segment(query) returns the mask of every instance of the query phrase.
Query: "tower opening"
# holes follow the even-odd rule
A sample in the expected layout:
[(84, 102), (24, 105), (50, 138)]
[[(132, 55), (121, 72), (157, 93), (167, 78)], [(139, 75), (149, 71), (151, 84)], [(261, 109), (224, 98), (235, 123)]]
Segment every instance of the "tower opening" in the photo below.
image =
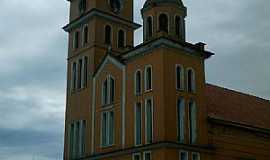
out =
[(159, 17), (159, 29), (160, 31), (164, 31), (164, 32), (168, 33), (168, 18), (166, 14), (161, 14)]

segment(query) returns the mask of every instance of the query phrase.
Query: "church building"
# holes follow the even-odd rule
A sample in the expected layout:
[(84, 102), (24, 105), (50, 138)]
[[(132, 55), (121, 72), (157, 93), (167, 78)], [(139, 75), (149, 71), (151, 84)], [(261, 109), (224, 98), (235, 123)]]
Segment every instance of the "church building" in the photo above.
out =
[[(67, 73), (67, 89), (64, 151), (63, 160), (69, 160), (270, 160), (270, 101), (264, 99), (206, 83), (205, 78), (205, 60), (209, 59), (215, 54), (205, 49), (205, 44), (201, 42), (193, 44), (186, 41), (185, 17), (187, 16), (187, 9), (181, 0), (147, 0), (141, 10), (143, 25), (133, 23), (133, 0), (68, 0), (70, 4), (70, 16), (69, 23), (63, 28), (69, 35)], [(135, 47), (134, 43), (134, 31), (143, 26), (143, 42)]]

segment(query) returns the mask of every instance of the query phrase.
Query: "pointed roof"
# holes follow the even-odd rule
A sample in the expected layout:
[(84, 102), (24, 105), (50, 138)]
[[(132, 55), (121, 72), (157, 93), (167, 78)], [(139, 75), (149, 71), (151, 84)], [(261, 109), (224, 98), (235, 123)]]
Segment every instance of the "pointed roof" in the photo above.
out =
[(143, 8), (146, 8), (150, 6), (155, 5), (164, 4), (162, 3), (167, 4), (172, 4), (176, 5), (180, 7), (184, 7), (184, 5), (182, 1), (183, 0), (146, 0), (145, 4), (144, 4)]

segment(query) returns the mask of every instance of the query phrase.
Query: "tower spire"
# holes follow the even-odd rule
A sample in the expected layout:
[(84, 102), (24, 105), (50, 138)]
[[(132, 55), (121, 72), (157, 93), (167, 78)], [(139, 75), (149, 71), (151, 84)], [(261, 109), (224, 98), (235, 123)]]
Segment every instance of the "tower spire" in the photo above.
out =
[(144, 41), (147, 41), (161, 36), (165, 36), (181, 41), (185, 41), (185, 18), (187, 14), (187, 12), (186, 8), (183, 3), (182, 0), (147, 0), (144, 5), (141, 11), (143, 17), (144, 23)]

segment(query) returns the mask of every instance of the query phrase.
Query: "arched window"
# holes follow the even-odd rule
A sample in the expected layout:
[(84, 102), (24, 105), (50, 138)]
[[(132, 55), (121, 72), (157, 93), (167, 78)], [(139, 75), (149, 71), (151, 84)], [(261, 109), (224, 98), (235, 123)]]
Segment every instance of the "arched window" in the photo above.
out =
[(188, 92), (195, 92), (195, 84), (196, 86), (195, 79), (195, 73), (193, 69), (188, 69), (187, 72), (187, 86)]
[(108, 105), (113, 103), (115, 99), (115, 80), (110, 74), (104, 81), (102, 85), (102, 105)]
[(79, 47), (79, 39), (80, 35), (79, 31), (76, 31), (74, 35), (73, 44), (73, 48), (78, 49)]
[(181, 65), (177, 64), (176, 67), (176, 89), (179, 90), (183, 90), (184, 88), (184, 69)]
[(125, 32), (123, 30), (119, 30), (118, 35), (118, 48), (122, 48), (125, 47)]
[(168, 32), (168, 18), (166, 14), (161, 14), (159, 17), (159, 30), (162, 31), (169, 33)]
[(111, 38), (112, 32), (112, 30), (110, 26), (108, 25), (106, 25), (105, 30), (105, 44), (111, 44), (111, 40), (112, 36)]
[(190, 100), (188, 104), (189, 110), (189, 137), (190, 140), (189, 140), (191, 144), (192, 144), (196, 143), (197, 137), (197, 112), (196, 103), (192, 100)]
[(85, 26), (83, 32), (83, 43), (84, 45), (88, 43), (88, 26)]
[(180, 38), (180, 33), (181, 27), (180, 29), (181, 23), (181, 18), (178, 16), (176, 16), (175, 19), (175, 31), (177, 38)]
[(153, 34), (153, 26), (152, 17), (148, 17), (147, 19), (146, 32), (147, 38), (151, 38)]
[(141, 72), (139, 69), (137, 72), (136, 70), (135, 77), (135, 93), (136, 95), (140, 95), (142, 90), (141, 89), (141, 83), (142, 85), (141, 80), (141, 76), (142, 78), (141, 73)]
[(145, 67), (145, 91), (148, 91), (152, 89), (152, 67), (153, 66), (149, 65)]

